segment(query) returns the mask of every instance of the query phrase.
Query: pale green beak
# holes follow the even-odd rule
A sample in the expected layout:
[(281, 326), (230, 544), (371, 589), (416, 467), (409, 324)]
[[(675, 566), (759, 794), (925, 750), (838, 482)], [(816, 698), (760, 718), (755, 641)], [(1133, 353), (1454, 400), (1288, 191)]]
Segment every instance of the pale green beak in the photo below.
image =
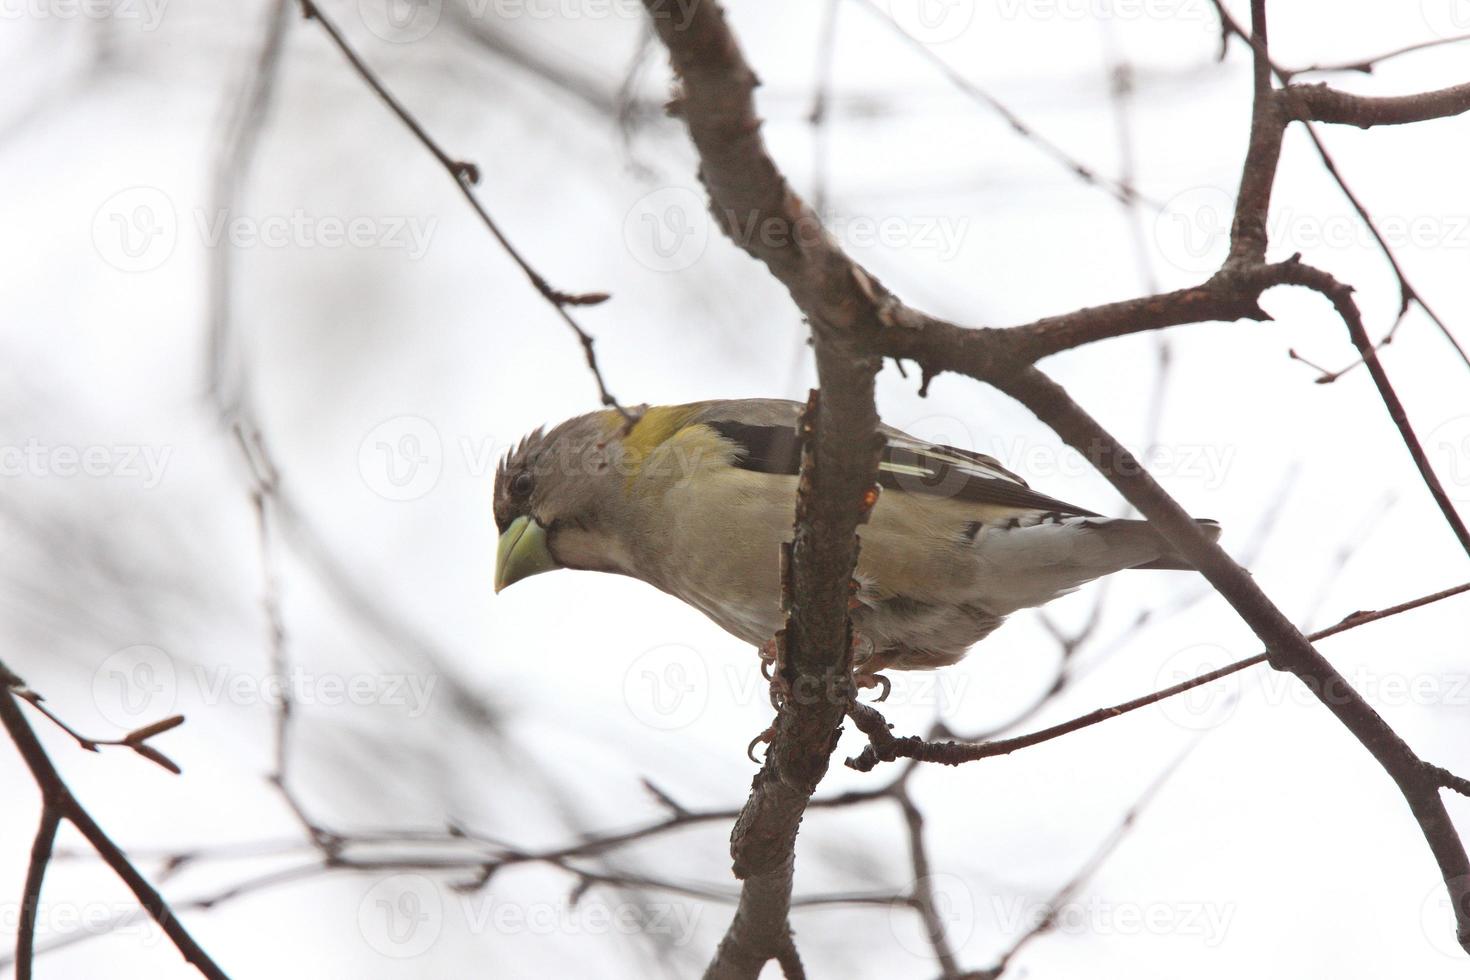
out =
[(561, 567), (557, 563), (548, 549), (545, 529), (527, 515), (515, 519), (500, 536), (497, 548), (497, 557), (494, 589), (496, 593), (522, 579)]

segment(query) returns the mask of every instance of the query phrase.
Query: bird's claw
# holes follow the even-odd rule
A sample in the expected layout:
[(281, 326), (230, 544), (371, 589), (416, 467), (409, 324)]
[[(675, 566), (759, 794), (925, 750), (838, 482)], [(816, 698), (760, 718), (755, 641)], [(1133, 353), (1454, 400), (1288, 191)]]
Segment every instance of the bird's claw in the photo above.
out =
[(775, 733), (775, 723), (760, 733), (748, 744), (747, 751), (747, 757), (754, 763), (760, 765), (762, 760), (756, 757), (755, 753), (755, 749), (758, 744), (764, 743), (768, 744), (773, 740)]
[(889, 678), (880, 673), (854, 672), (853, 677), (854, 686), (859, 690), (866, 689), (881, 688), (881, 693), (875, 698), (874, 703), (882, 703), (887, 699), (892, 689), (892, 684)]

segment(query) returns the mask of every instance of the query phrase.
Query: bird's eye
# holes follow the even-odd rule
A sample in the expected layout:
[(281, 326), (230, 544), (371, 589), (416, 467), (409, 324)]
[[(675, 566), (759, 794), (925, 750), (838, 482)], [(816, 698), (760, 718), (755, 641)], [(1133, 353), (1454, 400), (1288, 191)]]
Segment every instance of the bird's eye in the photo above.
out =
[(523, 471), (515, 476), (512, 480), (510, 486), (511, 493), (514, 497), (521, 498), (525, 498), (531, 493), (533, 486), (533, 479), (530, 473)]

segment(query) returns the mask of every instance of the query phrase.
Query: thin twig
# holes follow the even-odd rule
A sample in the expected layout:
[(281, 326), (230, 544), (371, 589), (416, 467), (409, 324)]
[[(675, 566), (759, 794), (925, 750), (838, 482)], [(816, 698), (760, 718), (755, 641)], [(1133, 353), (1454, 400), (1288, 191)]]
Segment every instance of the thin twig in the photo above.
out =
[(1161, 210), (1161, 205), (1146, 199), (1129, 183), (1098, 173), (1095, 169), (1070, 154), (1038, 131), (1004, 103), (969, 79), (938, 55), (926, 44), (903, 28), (888, 10), (873, 0), (860, 0), (860, 5), (879, 20), (915, 53), (931, 64), (964, 95), (994, 112), (1020, 136), (1085, 183), (1097, 187), (1121, 202), (1142, 200)]
[(62, 809), (43, 802), (39, 824), (32, 846), (17, 924), (15, 963), (17, 980), (31, 980), (33, 965), (35, 933), (41, 893), (45, 875), (51, 859), (56, 835), (63, 817)]
[[(870, 743), (856, 756), (846, 760), (847, 767), (866, 772), (882, 762), (901, 758), (955, 765), (1003, 755), (1044, 743), (1121, 716), (1197, 688), (1248, 668), (1267, 662), (1270, 653), (1263, 652), (1231, 663), (1179, 683), (1109, 707), (1105, 707), (1025, 735), (984, 741), (931, 741), (912, 736), (905, 738), (894, 737), (876, 709), (860, 704), (850, 710), (856, 724), (870, 739)], [(1317, 641), (1470, 591), (1470, 582), (1377, 611), (1352, 613), (1334, 625), (1309, 635), (1307, 639)]]
[(1462, 34), (1453, 36), (1437, 38), (1404, 46), (1387, 52), (1354, 61), (1312, 65), (1298, 69), (1282, 70), (1283, 81), (1289, 81), (1299, 75), (1309, 73), (1323, 73), (1354, 72), (1366, 74), (1372, 74), (1376, 68), (1383, 63), (1401, 56), (1426, 50), (1441, 46), (1461, 43), (1470, 39), (1470, 34)]
[[(227, 975), (182, 925), (167, 902), (137, 870), (74, 796), (58, 772), (23, 715), (9, 682), (0, 686), (0, 720), (21, 755), (41, 793), (43, 810), (54, 809), (76, 828), (124, 883), (163, 930), (174, 946), (201, 974), (214, 980), (227, 980)], [(0, 676), (14, 677), (0, 664)], [(41, 872), (32, 870), (31, 875), (39, 883)]]
[(489, 231), (538, 292), (552, 307), (558, 316), (574, 333), (583, 349), (587, 365), (595, 380), (602, 404), (616, 410), (630, 426), (637, 421), (637, 415), (623, 406), (609, 391), (594, 349), (595, 340), (568, 311), (568, 307), (598, 305), (611, 297), (606, 292), (570, 293), (555, 288), (539, 273), (510, 241), (480, 201), (474, 190), (481, 176), (476, 164), (452, 158), (433, 138), (358, 55), (334, 23), (325, 16), (313, 0), (300, 0), (303, 15), (318, 22), (355, 71), (453, 178), (458, 188)]

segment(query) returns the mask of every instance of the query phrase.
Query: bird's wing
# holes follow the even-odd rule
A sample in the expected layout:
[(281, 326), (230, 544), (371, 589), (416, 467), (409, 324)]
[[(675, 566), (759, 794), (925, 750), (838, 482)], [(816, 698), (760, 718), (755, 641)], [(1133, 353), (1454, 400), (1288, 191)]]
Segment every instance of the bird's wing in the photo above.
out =
[[(1031, 490), (1020, 477), (1006, 469), (993, 457), (963, 449), (924, 442), (889, 426), (879, 427), (886, 442), (880, 459), (879, 482), (886, 490), (947, 498), (959, 501), (1067, 516), (1099, 516), (1094, 512)], [(691, 415), (689, 424), (704, 424), (735, 445), (734, 466), (758, 472), (794, 476), (800, 471), (800, 447), (795, 424), (801, 409), (799, 403), (777, 400), (757, 399), (707, 403)]]

